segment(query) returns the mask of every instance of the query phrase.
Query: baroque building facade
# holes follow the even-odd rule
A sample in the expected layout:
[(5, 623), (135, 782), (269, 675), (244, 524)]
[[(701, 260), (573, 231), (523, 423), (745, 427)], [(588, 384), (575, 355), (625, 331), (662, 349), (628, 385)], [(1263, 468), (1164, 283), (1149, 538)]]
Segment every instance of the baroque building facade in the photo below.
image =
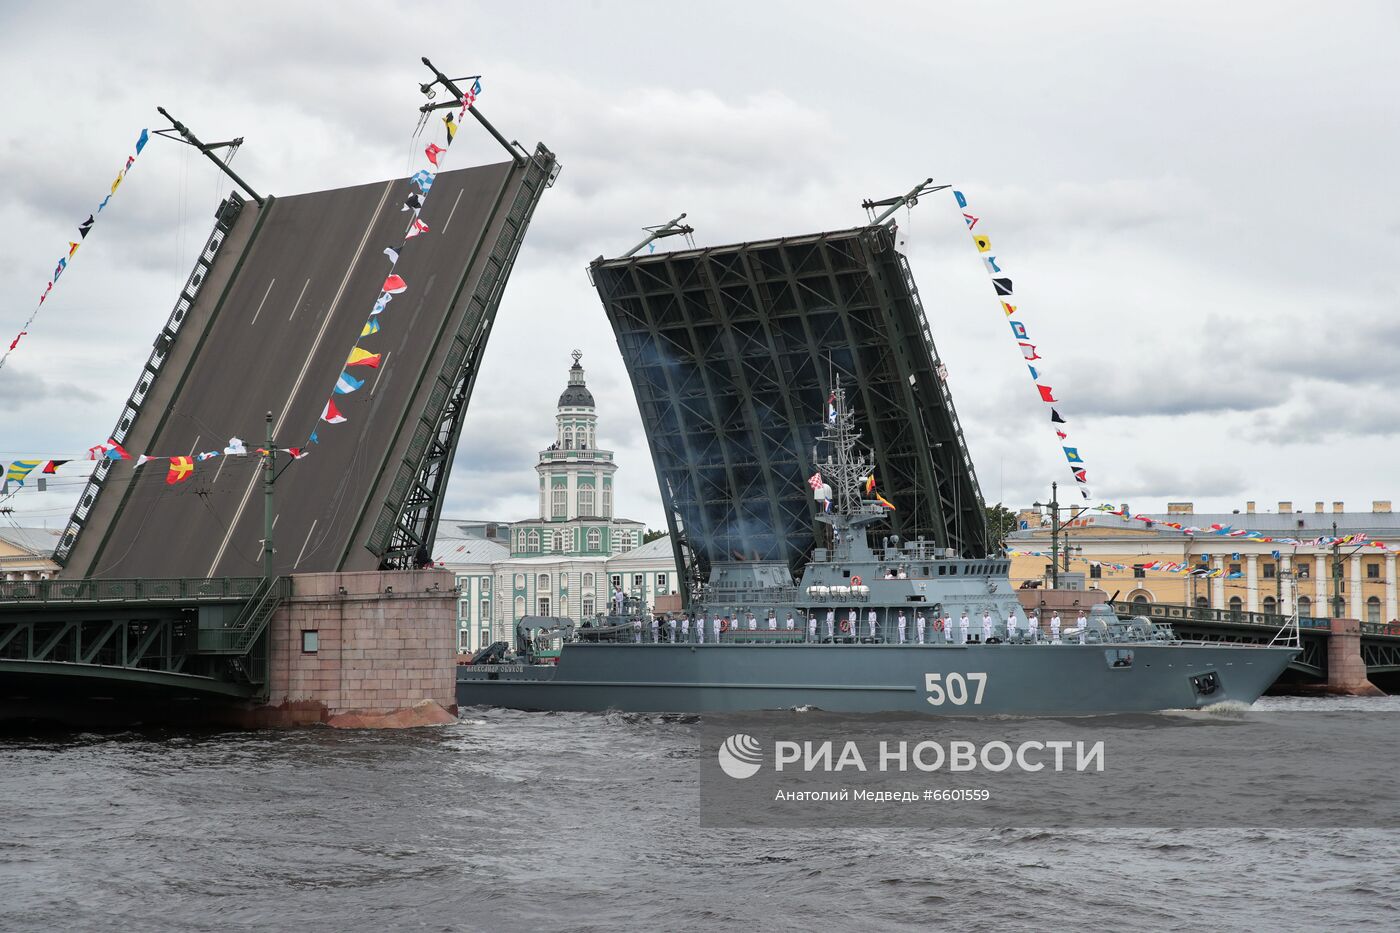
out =
[(535, 467), (539, 491), (537, 516), (514, 522), (444, 522), (433, 553), (435, 562), (456, 573), (459, 590), (459, 650), (476, 651), (494, 641), (513, 641), (514, 624), (525, 615), (565, 616), (578, 621), (606, 611), (610, 594), (617, 588), (658, 610), (678, 607), (680, 584), (668, 537), (643, 544), (644, 523), (614, 516), (616, 464), (613, 451), (598, 446), (596, 402), (587, 386), (580, 353), (575, 350), (566, 385), (556, 405), (554, 440), (540, 452)]
[[(1277, 511), (1257, 511), (1254, 501), (1231, 513), (1197, 513), (1190, 502), (1169, 503), (1167, 513), (1148, 513), (1143, 521), (1094, 510), (1064, 514), (1060, 543), (1060, 583), (1102, 590), (1106, 596), (1140, 604), (1165, 603), (1235, 611), (1292, 614), (1311, 617), (1346, 617), (1376, 624), (1400, 619), (1396, 550), (1400, 545), (1400, 514), (1392, 513), (1390, 501), (1377, 500), (1368, 511), (1347, 511), (1343, 502), (1316, 502), (1311, 512), (1294, 508), (1292, 501), (1279, 501)], [(1035, 509), (1018, 513), (1018, 529), (1007, 537), (1013, 584), (1049, 586), (1052, 547), (1050, 521)], [(1272, 541), (1204, 534), (1189, 535), (1166, 525), (1166, 521), (1205, 529), (1217, 525), (1259, 533)], [(1191, 568), (1195, 573), (1153, 570), (1153, 564)], [(1334, 551), (1330, 539), (1360, 535)], [(1334, 556), (1340, 560), (1340, 576), (1334, 574)]]

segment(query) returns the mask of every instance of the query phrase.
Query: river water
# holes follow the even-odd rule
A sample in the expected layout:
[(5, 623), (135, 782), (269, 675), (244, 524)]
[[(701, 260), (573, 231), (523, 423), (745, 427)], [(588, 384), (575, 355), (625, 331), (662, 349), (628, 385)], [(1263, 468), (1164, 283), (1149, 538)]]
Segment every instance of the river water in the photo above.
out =
[[(170, 732), (5, 736), (0, 746), (0, 930), (328, 930), (899, 930), (917, 927), (965, 930), (1315, 930), (1400, 928), (1400, 833), (1377, 830), (735, 830), (699, 829), (696, 786), (697, 726), (694, 720), (611, 714), (542, 714), (469, 709), (454, 726), (404, 731)], [(1300, 712), (1348, 707), (1400, 716), (1400, 698), (1341, 700), (1264, 699), (1259, 707)]]

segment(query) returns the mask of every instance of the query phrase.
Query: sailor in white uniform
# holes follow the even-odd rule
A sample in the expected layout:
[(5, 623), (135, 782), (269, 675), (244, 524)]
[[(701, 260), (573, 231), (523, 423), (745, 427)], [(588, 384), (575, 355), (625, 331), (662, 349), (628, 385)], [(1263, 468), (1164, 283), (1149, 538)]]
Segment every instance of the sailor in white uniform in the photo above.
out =
[(1008, 639), (1013, 641), (1016, 640), (1018, 632), (1018, 622), (1014, 610), (1009, 610), (1006, 621), (1006, 627)]
[(723, 627), (720, 616), (718, 614), (712, 618), (712, 628), (713, 640), (717, 645), (720, 641), (721, 632)]
[(660, 639), (659, 634), (660, 621), (657, 617), (653, 616), (651, 623), (651, 639), (653, 643), (659, 643)]
[(828, 639), (834, 637), (835, 617), (835, 613), (833, 609), (828, 609), (826, 615), (826, 635)]
[(634, 617), (631, 622), (634, 633), (634, 643), (640, 644), (642, 639), (642, 624), (640, 618)]
[(816, 642), (818, 637), (817, 620), (816, 615), (809, 613), (807, 617), (807, 632), (808, 640), (812, 642)]
[(877, 612), (872, 608), (867, 614), (868, 626), (868, 635), (873, 638), (876, 634), (877, 626)]
[(767, 627), (769, 631), (777, 631), (778, 625), (774, 610), (770, 610), (767, 620)]
[(1028, 625), (1029, 623), (1029, 634), (1030, 640), (1034, 643), (1038, 643), (1040, 635), (1040, 621), (1037, 613), (1032, 611), (1029, 616)]
[(906, 640), (906, 635), (907, 623), (905, 611), (901, 609), (898, 615), (897, 622), (897, 640), (899, 644), (904, 644)]
[(1080, 610), (1076, 620), (1076, 625), (1079, 631), (1078, 638), (1080, 645), (1086, 644), (1087, 623), (1087, 619), (1083, 610)]
[(674, 644), (676, 640), (677, 620), (674, 618), (670, 618), (667, 623), (669, 642)]
[(705, 629), (706, 621), (703, 614), (696, 620), (696, 626), (697, 642), (700, 644), (704, 644), (705, 638)]
[(750, 632), (757, 631), (757, 622), (752, 612), (748, 612), (747, 615), (747, 627)]
[(689, 616), (686, 616), (681, 619), (681, 638), (682, 642), (690, 642), (690, 620)]
[(1061, 621), (1057, 610), (1052, 612), (1050, 623), (1050, 632), (1052, 644), (1061, 644)]
[(785, 622), (785, 629), (790, 632), (795, 630), (795, 621), (792, 612), (789, 610)]
[(985, 610), (981, 621), (982, 633), (982, 640), (985, 644), (992, 636), (993, 632), (993, 623), (989, 611)]
[(967, 644), (969, 637), (970, 622), (966, 610), (962, 611), (958, 625), (959, 631), (958, 644)]
[(848, 621), (849, 635), (853, 637), (858, 636), (858, 623), (856, 610), (852, 609), (848, 613)]
[(916, 617), (915, 624), (917, 641), (920, 645), (925, 643), (926, 619), (921, 609), (916, 612)]

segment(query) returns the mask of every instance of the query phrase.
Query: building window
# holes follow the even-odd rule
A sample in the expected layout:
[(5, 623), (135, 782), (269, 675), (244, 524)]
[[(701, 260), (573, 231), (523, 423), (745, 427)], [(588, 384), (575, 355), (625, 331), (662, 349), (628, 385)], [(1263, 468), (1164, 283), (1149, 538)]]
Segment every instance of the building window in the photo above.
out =
[(482, 599), (479, 605), (479, 611), (478, 622), (484, 622), (489, 620), (491, 615), (490, 606), (490, 600)]
[(658, 593), (665, 593), (668, 587), (667, 574), (661, 573), (656, 575), (656, 585)]
[(1298, 598), (1297, 605), (1298, 615), (1305, 617), (1311, 617), (1312, 607), (1310, 598), (1304, 596)]
[(1263, 598), (1262, 605), (1262, 609), (1264, 613), (1271, 614), (1276, 614), (1277, 606), (1275, 598), (1271, 596)]
[(529, 552), (537, 552), (540, 546), (539, 535), (536, 530), (531, 530), (528, 534), (528, 541), (526, 550)]
[(602, 491), (602, 502), (601, 517), (612, 517), (612, 489), (610, 485), (604, 484)]
[(1241, 572), (1241, 563), (1230, 563), (1228, 567), (1228, 572), (1232, 574), (1237, 574)]
[(563, 435), (564, 441), (564, 448), (567, 450), (573, 448), (573, 435), (572, 430), (566, 428)]
[(524, 589), (525, 585), (525, 578), (524, 574), (516, 573), (514, 580), (514, 588), (518, 590)]
[(1366, 565), (1366, 578), (1369, 580), (1379, 580), (1381, 577), (1381, 566), (1379, 562), (1368, 562)]
[(583, 485), (579, 487), (578, 494), (578, 514), (584, 516), (594, 516), (594, 490), (592, 486)]
[(525, 598), (522, 596), (516, 596), (514, 603), (514, 614), (517, 621), (525, 615)]
[(1263, 566), (1263, 579), (1274, 579), (1276, 575), (1276, 566), (1272, 563), (1265, 563)]
[(594, 599), (592, 595), (583, 596), (581, 607), (581, 614), (584, 618), (588, 618), (594, 615)]
[(582, 588), (590, 590), (594, 587), (594, 576), (592, 572), (587, 572), (582, 575)]
[(1381, 620), (1381, 606), (1380, 599), (1374, 595), (1368, 598), (1366, 606), (1366, 619), (1368, 623), (1379, 623)]
[(1295, 567), (1295, 572), (1298, 579), (1310, 579), (1310, 564), (1305, 562), (1306, 563), (1301, 563)]
[(623, 531), (619, 536), (620, 550), (625, 553), (631, 550), (633, 546), (633, 538), (631, 532)]
[(1209, 601), (1207, 597), (1203, 596), (1196, 596), (1195, 603), (1196, 608), (1209, 608)]
[(550, 588), (550, 576), (546, 573), (540, 573), (537, 578), (537, 590), (539, 591), (548, 592)]
[(1096, 563), (1090, 565), (1089, 573), (1090, 579), (1102, 579), (1102, 566)]
[(622, 578), (620, 574), (615, 574), (611, 576), (611, 586), (613, 590), (620, 589), (622, 583)]
[(1131, 601), (1134, 611), (1138, 613), (1145, 613), (1149, 604), (1149, 600), (1146, 594), (1139, 592), (1132, 597)]
[(552, 515), (554, 519), (564, 519), (567, 515), (567, 488), (562, 485), (553, 487), (552, 494)]
[(319, 649), (319, 630), (302, 630), (301, 634), (302, 638), (302, 653), (307, 654), (317, 653)]
[(1146, 575), (1145, 568), (1141, 565), (1133, 565), (1133, 575), (1135, 579), (1145, 579)]
[(596, 528), (590, 528), (587, 533), (587, 550), (590, 552), (597, 552), (601, 550), (601, 537), (600, 530)]
[(1232, 596), (1229, 600), (1229, 609), (1232, 614), (1237, 614), (1241, 612), (1243, 607), (1243, 602), (1240, 596)]
[(551, 599), (547, 596), (538, 597), (537, 603), (538, 607), (538, 615), (545, 616), (549, 616), (550, 614)]
[(644, 574), (634, 574), (632, 578), (632, 587), (634, 592), (641, 593), (644, 589)]

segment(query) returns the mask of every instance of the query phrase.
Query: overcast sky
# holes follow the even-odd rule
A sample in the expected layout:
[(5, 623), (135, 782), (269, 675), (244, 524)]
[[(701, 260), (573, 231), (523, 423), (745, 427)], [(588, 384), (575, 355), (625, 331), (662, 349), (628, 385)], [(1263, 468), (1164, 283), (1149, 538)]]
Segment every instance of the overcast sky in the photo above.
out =
[[(700, 246), (853, 226), (864, 220), (860, 200), (899, 194), (927, 176), (962, 188), (994, 244), (1088, 470), (1095, 497), (1157, 511), (1169, 500), (1194, 499), (1199, 510), (1344, 499), (1352, 509), (1400, 496), (1400, 430), (1393, 387), (1400, 332), (1400, 115), (1393, 58), (1400, 32), (1395, 3), (1090, 3), (392, 3), (67, 3), (0, 6), (0, 76), (8, 93), (0, 135), (0, 329), (6, 345), (27, 316), (79, 221), (95, 208), (143, 126), (158, 127), (161, 103), (207, 140), (246, 137), (234, 165), (258, 190), (283, 195), (405, 175), (419, 167), (412, 141), (424, 53), (451, 74), (483, 73), (480, 109), (510, 138), (550, 145), (565, 168), (540, 205), (501, 306), (450, 484), (447, 515), (515, 520), (536, 512), (535, 452), (552, 440), (552, 415), (573, 348), (581, 349), (600, 413), (600, 443), (619, 451), (618, 513), (657, 525), (664, 519), (634, 400), (586, 263), (631, 247), (643, 227), (688, 210)], [(198, 153), (158, 138), (142, 154), (0, 377), (0, 459), (80, 452), (107, 437), (229, 187)], [(1049, 481), (1069, 478), (1061, 452), (953, 200), (944, 192), (899, 215), (909, 254), (986, 497), (1015, 507), (1047, 494)], [(62, 525), (76, 494), (72, 488), (11, 498), (21, 523)], [(501, 159), (494, 142), (469, 128), (452, 150), (450, 168)], [(229, 432), (255, 437), (261, 425), (229, 425)]]

